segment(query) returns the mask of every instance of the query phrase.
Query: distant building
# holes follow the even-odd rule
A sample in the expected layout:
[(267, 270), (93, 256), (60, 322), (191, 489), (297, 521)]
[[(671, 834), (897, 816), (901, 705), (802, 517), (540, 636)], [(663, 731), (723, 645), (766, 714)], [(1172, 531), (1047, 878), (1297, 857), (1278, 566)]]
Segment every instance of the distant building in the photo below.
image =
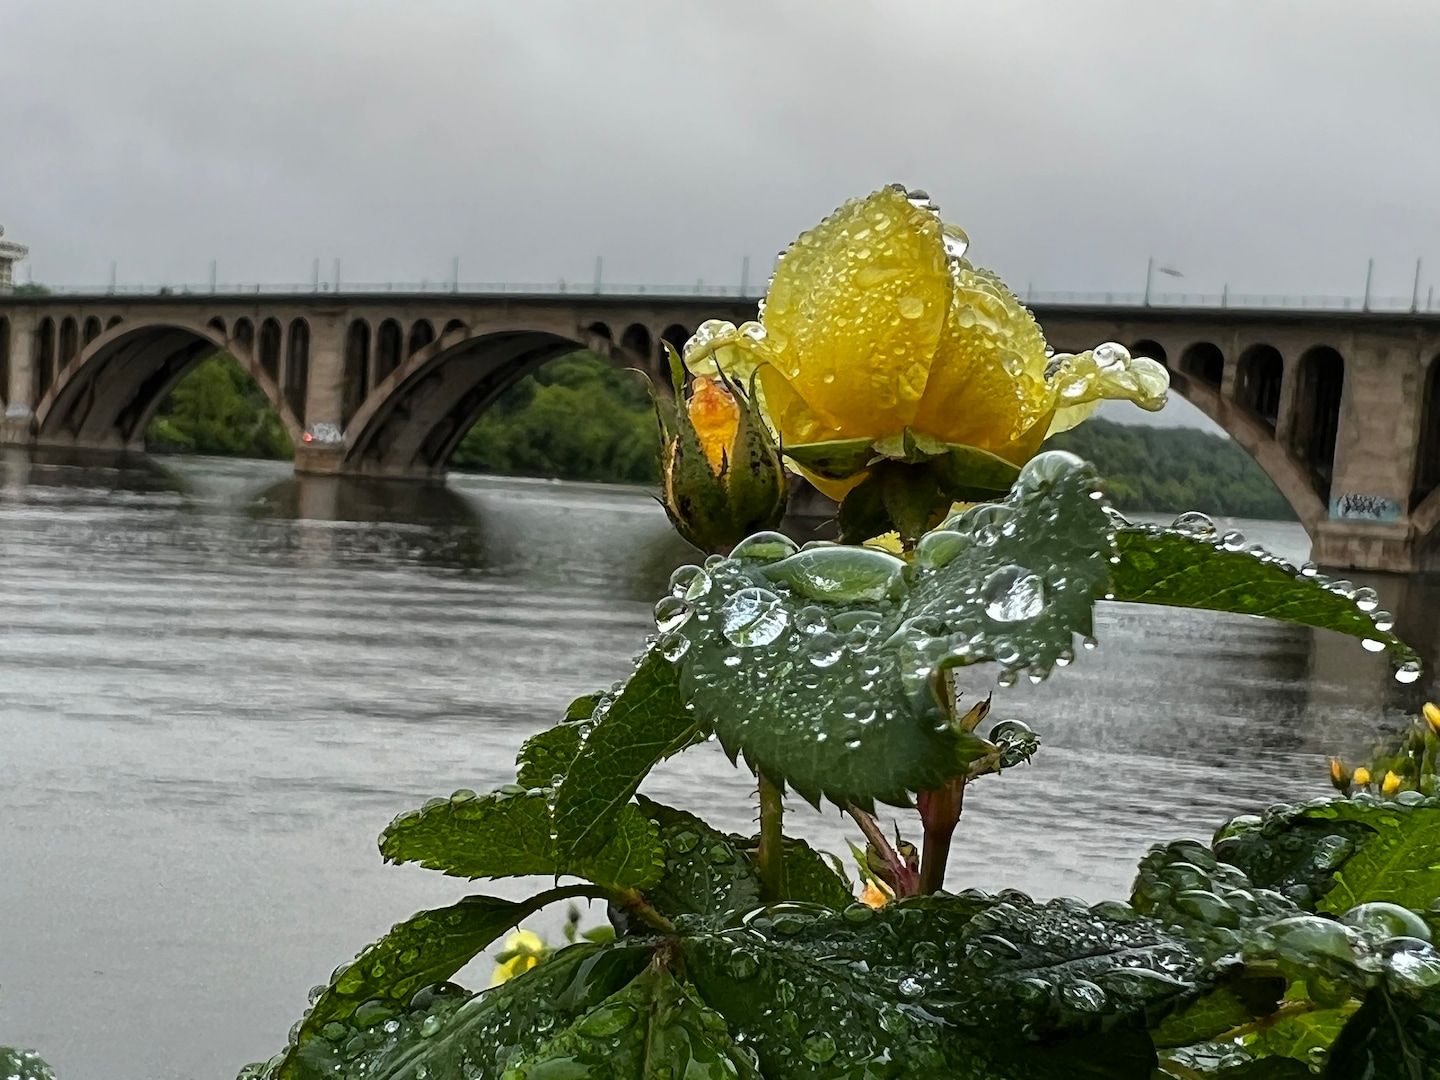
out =
[(10, 292), (13, 288), (13, 265), (28, 255), (28, 247), (4, 238), (4, 228), (0, 225), (0, 292)]

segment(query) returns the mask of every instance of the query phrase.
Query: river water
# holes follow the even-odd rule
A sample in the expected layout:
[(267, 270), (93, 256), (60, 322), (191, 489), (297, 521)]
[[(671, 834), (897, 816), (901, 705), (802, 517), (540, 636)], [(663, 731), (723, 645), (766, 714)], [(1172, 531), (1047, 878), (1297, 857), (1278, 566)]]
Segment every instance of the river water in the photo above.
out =
[[(291, 479), (288, 465), (200, 460), (108, 466), (47, 464), (0, 457), (0, 1042), (38, 1047), (66, 1080), (229, 1080), (241, 1065), (280, 1048), (310, 986), (401, 917), (463, 896), (466, 884), (421, 869), (382, 866), (373, 839), (394, 813), (461, 786), (484, 790), (513, 779), (513, 753), (526, 736), (554, 721), (568, 699), (623, 677), (671, 569), (690, 555), (644, 492), (575, 484), (456, 477), (447, 488)], [(998, 691), (995, 715), (1026, 719), (1046, 740), (1033, 764), (973, 789), (952, 862), (951, 886), (1019, 887), (1040, 895), (1123, 896), (1136, 860), (1154, 840), (1206, 835), (1231, 814), (1326, 791), (1325, 755), (1361, 752), (1430, 689), (1396, 684), (1383, 660), (1334, 635), (1230, 616), (1104, 604), (1096, 618), (1101, 647), (1043, 684)], [(735, 829), (749, 829), (751, 780), (706, 745), (661, 767), (644, 790)], [(1402, 579), (1371, 579), (1433, 668), (1440, 653), (1436, 586)], [(1298, 525), (1236, 522), (1253, 539), (1298, 560), (1309, 546)], [(799, 805), (786, 826), (843, 852), (844, 821)], [(511, 881), (483, 888), (512, 896), (531, 883)]]

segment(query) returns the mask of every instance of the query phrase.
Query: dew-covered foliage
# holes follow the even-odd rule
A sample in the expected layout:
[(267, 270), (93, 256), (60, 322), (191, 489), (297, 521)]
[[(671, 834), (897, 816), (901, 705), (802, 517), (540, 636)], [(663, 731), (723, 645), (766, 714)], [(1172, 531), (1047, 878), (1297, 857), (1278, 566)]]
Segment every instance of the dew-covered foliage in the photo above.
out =
[[(629, 680), (582, 700), (520, 748), (516, 784), (482, 796), (465, 789), (400, 815), (381, 837), (382, 854), (456, 876), (576, 881), (519, 901), (476, 895), (401, 923), (312, 993), (312, 1005), (281, 1055), (242, 1074), (257, 1080), (364, 1077), (394, 1080), (545, 1080), (549, 1078), (1072, 1078), (1383, 1076), (1435, 1080), (1440, 1009), (1440, 799), (1432, 795), (1436, 732), (1423, 719), (1386, 763), (1404, 774), (1398, 790), (1372, 791), (1345, 774), (1345, 796), (1233, 819), (1212, 838), (1159, 845), (1141, 859), (1132, 896), (1099, 904), (929, 889), (917, 849), (864, 827), (873, 800), (915, 805), (927, 860), (947, 794), (1022, 765), (1039, 747), (1038, 733), (956, 697), (945, 673), (958, 665), (990, 664), (1000, 684), (1080, 661), (1096, 603), (1108, 598), (1240, 611), (1333, 629), (1390, 649), (1403, 679), (1412, 661), (1373, 597), (1250, 549), (1190, 514), (1168, 529), (1134, 526), (1109, 510), (1089, 466), (1060, 452), (1031, 460), (1006, 499), (957, 511), (900, 556), (876, 547), (795, 543), (776, 533), (755, 534), (728, 554), (677, 569), (655, 609), (656, 627)], [(739, 836), (636, 792), (657, 762), (711, 736), (761, 778), (760, 832)], [(615, 941), (569, 945), (498, 988), (473, 994), (447, 981), (516, 923), (546, 904), (580, 895), (605, 902)], [(780, 833), (767, 843), (765, 785), (851, 812), (862, 831), (854, 868)]]
[[(1149, 1080), (1440, 1079), (1440, 797), (1437, 792), (1440, 708), (1365, 765), (1332, 765), (1337, 797), (1223, 822), (1213, 837), (1160, 843), (1141, 858), (1130, 896), (1096, 904), (963, 889), (965, 863), (1005, 861), (1006, 851), (971, 852), (946, 876), (969, 786), (1021, 774), (1045, 735), (1002, 715), (1006, 698), (961, 697), (955, 669), (979, 666), (1002, 688), (1082, 662), (1101, 601), (1160, 604), (1284, 620), (1355, 638), (1357, 650), (1387, 651), (1402, 684), (1420, 672), (1373, 592), (1276, 559), (1194, 513), (1165, 528), (1133, 524), (1112, 509), (1091, 465), (1041, 444), (1108, 398), (1163, 405), (1165, 369), (1115, 343), (1052, 357), (1036, 322), (994, 274), (969, 264), (964, 232), (942, 222), (924, 193), (891, 188), (845, 206), (786, 254), (759, 323), (706, 323), (684, 351), (697, 385), (663, 408), (665, 505), (683, 535), (711, 548), (673, 573), (629, 678), (578, 702), (520, 748), (515, 784), (484, 795), (463, 789), (400, 815), (381, 835), (381, 854), (460, 878), (534, 877), (529, 901), (475, 895), (403, 921), (315, 990), (284, 1051), (243, 1073), (248, 1080)], [(757, 831), (739, 835), (639, 793), (656, 764), (711, 738), (755, 778)], [(494, 988), (474, 994), (448, 981), (530, 911), (580, 895), (602, 901), (614, 939), (571, 943)], [(797, 543), (754, 523), (776, 519), (781, 457), (839, 500), (841, 534), (867, 543)], [(855, 822), (849, 862), (784, 832), (787, 793)], [(901, 807), (902, 825), (888, 837), (871, 814), (877, 801)]]
[(4, 1080), (55, 1080), (55, 1073), (50, 1067), (35, 1051), (8, 1047), (0, 1047), (0, 1077)]

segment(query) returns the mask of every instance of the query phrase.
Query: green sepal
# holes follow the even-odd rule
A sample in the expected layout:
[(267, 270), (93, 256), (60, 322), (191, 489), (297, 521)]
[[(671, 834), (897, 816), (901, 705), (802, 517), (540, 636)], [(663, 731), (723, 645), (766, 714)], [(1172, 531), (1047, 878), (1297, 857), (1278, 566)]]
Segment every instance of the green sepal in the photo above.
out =
[(869, 437), (802, 444), (786, 444), (783, 449), (784, 456), (813, 474), (826, 479), (843, 480), (860, 472), (874, 460), (875, 454), (873, 441)]

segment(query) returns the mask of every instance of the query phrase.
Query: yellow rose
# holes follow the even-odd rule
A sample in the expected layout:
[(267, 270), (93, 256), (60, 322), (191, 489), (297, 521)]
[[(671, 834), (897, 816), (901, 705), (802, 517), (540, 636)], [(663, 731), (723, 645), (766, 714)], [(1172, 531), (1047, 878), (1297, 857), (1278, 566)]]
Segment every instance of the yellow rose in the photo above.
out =
[(1390, 797), (1394, 795), (1400, 790), (1402, 784), (1401, 777), (1392, 771), (1387, 771), (1381, 786), (1383, 796)]
[(497, 986), (535, 967), (548, 955), (549, 950), (542, 938), (531, 931), (519, 930), (509, 935), (505, 940), (497, 963), (492, 973), (490, 986)]
[(1423, 707), (1423, 715), (1431, 730), (1440, 735), (1440, 706), (1432, 702), (1427, 702)]
[(1353, 773), (1352, 777), (1354, 784), (1363, 787), (1369, 785), (1372, 779), (1371, 773), (1368, 768), (1362, 766), (1356, 768)]
[(1163, 366), (1110, 343), (1077, 355), (1049, 355), (1043, 334), (1030, 313), (995, 274), (972, 265), (963, 257), (968, 241), (960, 229), (942, 223), (929, 199), (893, 185), (844, 205), (814, 229), (801, 235), (780, 260), (756, 324), (705, 323), (686, 346), (685, 363), (696, 375), (713, 375), (717, 368), (747, 383), (755, 373), (765, 414), (793, 463), (831, 497), (842, 498), (882, 458), (912, 463), (944, 461), (941, 490), (980, 493), (1007, 489), (1015, 468), (1036, 454), (1046, 437), (1080, 423), (1104, 399), (1126, 399), (1152, 411), (1163, 406), (1169, 379)]

